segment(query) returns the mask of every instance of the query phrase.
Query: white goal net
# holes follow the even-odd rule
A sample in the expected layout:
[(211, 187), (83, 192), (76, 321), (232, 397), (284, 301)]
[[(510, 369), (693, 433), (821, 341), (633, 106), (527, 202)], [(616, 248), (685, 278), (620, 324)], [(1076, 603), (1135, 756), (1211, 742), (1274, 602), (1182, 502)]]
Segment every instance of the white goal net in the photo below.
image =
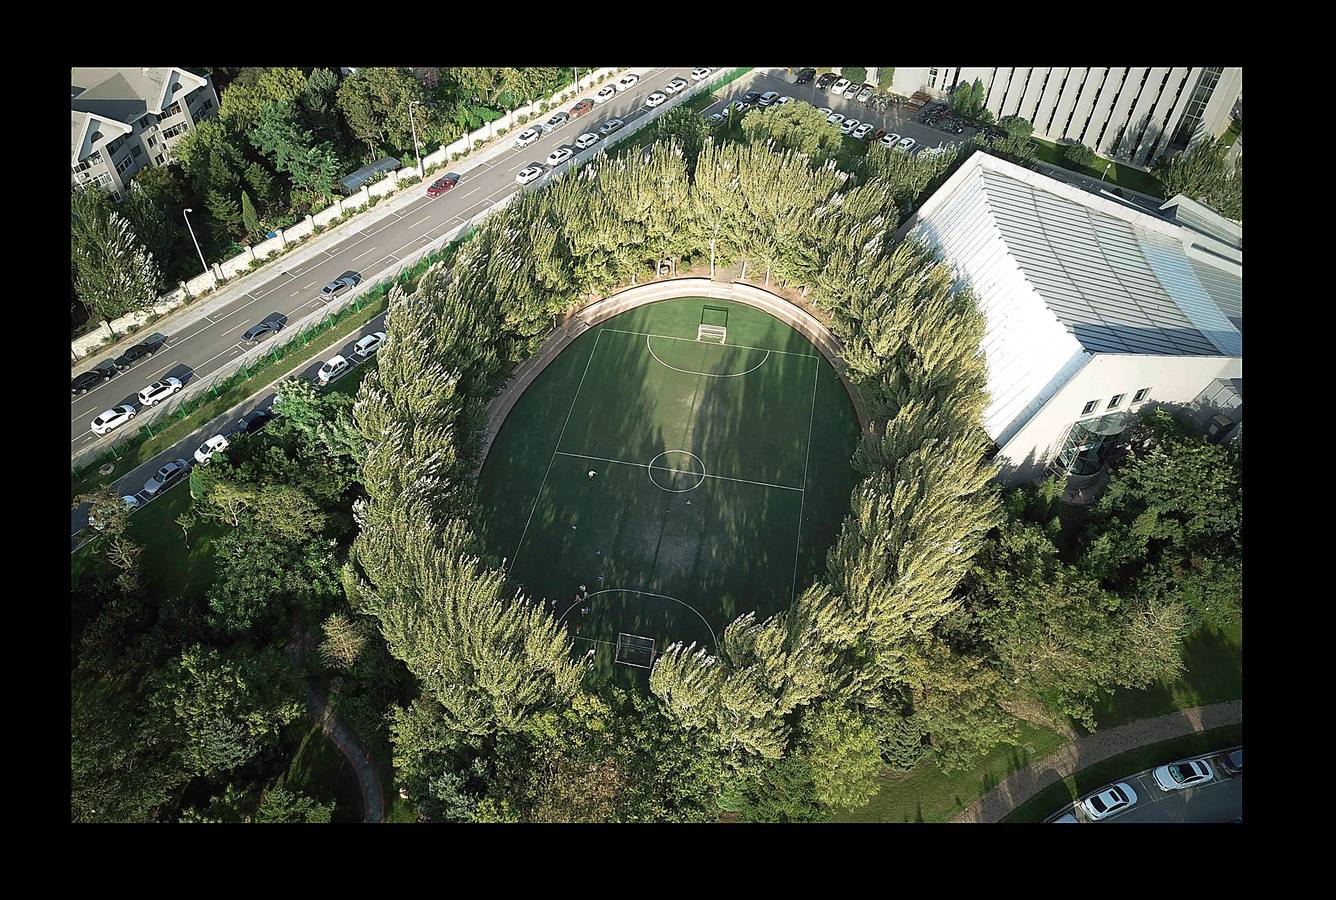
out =
[(702, 324), (698, 326), (698, 335), (697, 340), (718, 343), (722, 344), (726, 342), (727, 328), (724, 326)]

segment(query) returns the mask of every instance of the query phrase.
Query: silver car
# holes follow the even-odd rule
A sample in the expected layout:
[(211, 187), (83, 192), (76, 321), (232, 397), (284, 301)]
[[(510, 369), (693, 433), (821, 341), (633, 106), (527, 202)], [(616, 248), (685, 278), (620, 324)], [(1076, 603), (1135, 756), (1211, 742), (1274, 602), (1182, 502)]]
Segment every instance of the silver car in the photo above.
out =
[(1209, 763), (1203, 759), (1180, 761), (1156, 768), (1152, 773), (1158, 787), (1165, 791), (1174, 791), (1214, 781), (1214, 773)]
[(162, 467), (145, 483), (144, 492), (152, 497), (166, 486), (178, 480), (188, 469), (188, 462), (182, 458), (170, 462)]
[(1082, 808), (1092, 820), (1099, 820), (1123, 811), (1136, 804), (1138, 798), (1132, 786), (1125, 781), (1109, 786), (1081, 801)]

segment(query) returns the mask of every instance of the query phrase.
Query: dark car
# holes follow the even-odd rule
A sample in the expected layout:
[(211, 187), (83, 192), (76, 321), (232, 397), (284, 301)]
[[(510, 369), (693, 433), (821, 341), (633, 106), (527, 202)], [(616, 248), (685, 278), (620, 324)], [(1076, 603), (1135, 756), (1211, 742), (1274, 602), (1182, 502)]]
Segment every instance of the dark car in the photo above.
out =
[(762, 95), (762, 91), (750, 90), (743, 96), (743, 102), (749, 105), (755, 105)]
[(72, 380), (72, 395), (81, 395), (101, 383), (119, 374), (119, 370), (113, 361), (108, 360), (101, 363)]
[(840, 77), (834, 73), (828, 72), (821, 75), (816, 82), (816, 87), (821, 90), (828, 90), (831, 85)]
[(876, 128), (872, 135), (872, 140), (878, 141), (887, 134), (886, 130), (882, 128)]
[(460, 175), (453, 173), (449, 173), (432, 183), (427, 190), (427, 196), (433, 198), (438, 196), (452, 189), (460, 181)]
[(1221, 756), (1217, 762), (1217, 768), (1223, 772), (1230, 775), (1237, 775), (1242, 773), (1243, 753), (1242, 748), (1239, 748)]
[(281, 331), (283, 326), (282, 323), (275, 321), (262, 321), (244, 333), (242, 337), (242, 341), (248, 343), (255, 343)]
[(805, 84), (811, 82), (815, 75), (815, 68), (804, 68), (799, 71), (797, 76), (796, 83), (799, 84)]
[(115, 367), (121, 371), (125, 371), (141, 359), (154, 355), (164, 344), (158, 343), (143, 342), (129, 348), (120, 356), (114, 360)]
[(251, 434), (263, 428), (276, 415), (268, 408), (254, 410), (242, 418), (239, 424), (244, 433)]
[(568, 112), (571, 119), (579, 118), (590, 111), (594, 105), (592, 100), (587, 98), (580, 101), (571, 108)]
[(355, 272), (349, 271), (344, 273), (336, 279), (325, 286), (321, 292), (322, 299), (331, 299), (360, 283), (361, 275)]

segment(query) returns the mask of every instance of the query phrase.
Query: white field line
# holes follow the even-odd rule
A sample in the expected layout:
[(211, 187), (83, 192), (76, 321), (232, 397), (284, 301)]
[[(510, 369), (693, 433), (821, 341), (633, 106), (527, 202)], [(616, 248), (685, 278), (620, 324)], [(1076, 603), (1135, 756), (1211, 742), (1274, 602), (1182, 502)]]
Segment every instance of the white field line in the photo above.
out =
[(754, 485), (787, 490), (803, 493), (804, 488), (757, 481), (741, 478), (703, 473), (686, 470), (679, 470), (668, 467), (575, 453), (558, 451), (553, 454), (558, 455), (631, 466), (649, 470), (651, 469), (733, 482), (746, 483)]
[(705, 343), (709, 346), (725, 346), (740, 349), (763, 351), (780, 354), (791, 355), (813, 358), (814, 354), (803, 353), (775, 349), (733, 344), (714, 344), (698, 341), (694, 338), (687, 338), (604, 327), (600, 330), (618, 333), (697, 343)]
[(761, 367), (768, 359), (771, 351), (766, 350), (765, 355), (755, 366), (743, 372), (720, 374), (681, 369), (665, 362), (657, 356), (649, 342), (651, 337), (646, 336), (645, 340), (647, 348), (654, 359), (663, 366), (681, 373), (718, 378), (739, 377), (755, 371)]

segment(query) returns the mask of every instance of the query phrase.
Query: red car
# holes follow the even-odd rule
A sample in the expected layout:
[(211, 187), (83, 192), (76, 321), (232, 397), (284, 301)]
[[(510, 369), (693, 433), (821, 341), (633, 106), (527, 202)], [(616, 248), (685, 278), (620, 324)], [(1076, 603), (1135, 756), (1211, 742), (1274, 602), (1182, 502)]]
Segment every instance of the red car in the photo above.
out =
[(436, 181), (429, 186), (427, 190), (427, 196), (431, 198), (439, 196), (452, 188), (459, 182), (460, 176), (454, 173), (449, 173)]
[(594, 104), (592, 100), (588, 99), (584, 99), (579, 102), (569, 110), (569, 116), (573, 119), (577, 118), (585, 114), (593, 108)]

